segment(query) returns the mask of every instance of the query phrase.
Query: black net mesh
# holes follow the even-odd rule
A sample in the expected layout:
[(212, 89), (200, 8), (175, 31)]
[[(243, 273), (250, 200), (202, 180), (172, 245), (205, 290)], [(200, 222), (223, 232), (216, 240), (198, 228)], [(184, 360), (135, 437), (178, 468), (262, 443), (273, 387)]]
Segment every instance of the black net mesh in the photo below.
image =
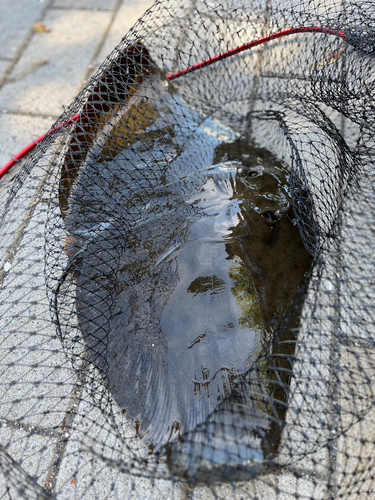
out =
[[(372, 1), (195, 0), (183, 2), (161, 0), (153, 6), (115, 48), (11, 184), (0, 225), (2, 256), (0, 303), (1, 332), (0, 425), (1, 498), (134, 498), (369, 499), (375, 497), (374, 328), (374, 184), (375, 9)], [(167, 76), (249, 42), (277, 34), (247, 50), (171, 80)]]

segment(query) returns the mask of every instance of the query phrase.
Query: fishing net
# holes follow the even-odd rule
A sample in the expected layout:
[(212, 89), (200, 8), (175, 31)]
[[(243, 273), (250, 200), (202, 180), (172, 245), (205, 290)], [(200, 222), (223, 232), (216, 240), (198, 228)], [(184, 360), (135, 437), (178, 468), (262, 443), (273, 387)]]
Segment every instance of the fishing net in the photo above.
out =
[(1, 498), (160, 498), (359, 499), (375, 497), (374, 314), (374, 170), (375, 12), (373, 2), (334, 1), (164, 0), (156, 3), (123, 39), (52, 129), (8, 189), (1, 216), (1, 383), (0, 416)]

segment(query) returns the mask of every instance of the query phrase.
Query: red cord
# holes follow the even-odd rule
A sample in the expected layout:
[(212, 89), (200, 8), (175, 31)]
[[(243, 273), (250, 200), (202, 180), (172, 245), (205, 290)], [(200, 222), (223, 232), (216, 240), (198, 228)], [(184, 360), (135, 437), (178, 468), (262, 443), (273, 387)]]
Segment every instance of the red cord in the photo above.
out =
[(168, 75), (166, 79), (172, 80), (205, 67), (222, 60), (257, 46), (268, 42), (272, 40), (299, 33), (324, 33), (338, 36), (344, 39), (348, 38), (343, 31), (333, 30), (329, 28), (319, 27), (303, 27), (301, 28), (295, 28), (282, 31), (248, 43), (212, 58), (206, 60), (175, 73)]
[[(276, 39), (294, 34), (303, 33), (323, 33), (338, 36), (346, 40), (347, 36), (345, 32), (322, 27), (303, 27), (299, 28), (294, 28), (275, 33), (263, 38), (255, 40), (217, 56), (213, 57), (175, 73), (167, 75), (167, 79), (172, 80), (210, 65), (242, 52)], [(56, 133), (62, 128), (70, 125), (76, 121), (80, 115), (78, 114), (72, 118), (67, 120), (39, 138), (24, 149), (19, 153), (0, 170), (0, 179), (7, 173), (22, 159), (33, 151), (38, 143), (42, 142), (46, 137)]]

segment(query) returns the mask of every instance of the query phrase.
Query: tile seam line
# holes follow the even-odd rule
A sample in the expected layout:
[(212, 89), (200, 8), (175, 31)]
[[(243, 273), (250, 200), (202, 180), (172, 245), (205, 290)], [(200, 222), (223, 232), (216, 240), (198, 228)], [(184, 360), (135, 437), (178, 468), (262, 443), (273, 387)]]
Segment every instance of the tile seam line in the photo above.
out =
[(81, 78), (79, 85), (79, 91), (83, 88), (85, 84), (90, 78), (90, 74), (96, 59), (100, 53), (100, 52), (104, 45), (109, 33), (111, 28), (113, 25), (120, 8), (125, 2), (122, 0), (117, 0), (114, 7), (111, 11), (105, 11), (107, 12), (112, 12), (111, 18), (99, 41), (93, 54), (86, 68), (83, 78)]
[[(10, 64), (6, 71), (4, 72), (3, 76), (0, 80), (0, 91), (1, 91), (7, 79), (20, 59), (29, 42), (30, 42), (34, 34), (33, 26), (31, 27), (28, 33), (23, 40), (15, 55), (12, 59)], [(55, 0), (50, 0), (42, 10), (40, 16), (34, 22), (42, 22), (44, 19), (48, 11), (51, 7), (54, 1)]]
[(57, 439), (61, 438), (61, 431), (53, 428), (44, 427), (40, 427), (39, 425), (28, 424), (20, 422), (5, 418), (0, 418), (0, 424), (6, 424), (6, 428), (9, 428), (13, 430), (22, 430), (28, 433), (28, 438), (33, 435), (37, 435), (43, 437), (48, 437)]
[(57, 10), (68, 11), (70, 10), (75, 12), (79, 11), (90, 12), (113, 12), (115, 8), (103, 8), (83, 7), (76, 7), (62, 6), (56, 5), (58, 6), (51, 5), (50, 10)]
[(3, 117), (10, 116), (17, 116), (35, 118), (40, 118), (44, 119), (57, 121), (60, 116), (61, 115), (39, 113), (27, 112), (26, 112), (15, 110), (6, 110), (4, 113), (4, 110), (0, 110), (0, 117), (3, 116)]

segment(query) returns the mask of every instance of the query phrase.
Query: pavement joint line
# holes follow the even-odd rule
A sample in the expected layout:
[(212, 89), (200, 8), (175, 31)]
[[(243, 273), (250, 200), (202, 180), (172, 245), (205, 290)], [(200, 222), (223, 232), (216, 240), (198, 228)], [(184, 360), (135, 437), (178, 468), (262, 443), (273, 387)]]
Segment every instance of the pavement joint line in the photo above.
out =
[(297, 80), (306, 81), (306, 82), (310, 81), (309, 77), (301, 75), (290, 75), (286, 76), (282, 74), (279, 74), (275, 72), (261, 72), (259, 75), (260, 78), (278, 78), (286, 80)]
[(286, 473), (291, 474), (298, 478), (315, 479), (321, 481), (328, 481), (328, 476), (321, 472), (317, 471), (312, 472), (309, 468), (294, 466), (287, 466), (276, 472), (273, 471), (276, 476), (281, 477)]
[(7, 116), (15, 115), (16, 116), (22, 116), (36, 118), (43, 118), (47, 119), (54, 120), (56, 121), (59, 117), (60, 116), (42, 113), (27, 112), (19, 111), (15, 110), (5, 111), (0, 110), (0, 115)]
[[(296, 80), (308, 82), (310, 81), (310, 77), (301, 75), (294, 74), (296, 75), (290, 75), (286, 76), (282, 74), (269, 72), (270, 73), (264, 72), (265, 73), (262, 72), (258, 75), (262, 78), (275, 78), (287, 80)], [(331, 82), (333, 83), (331, 84), (339, 84), (340, 82), (341, 81), (332, 78)]]
[[(3, 77), (0, 81), (0, 91), (6, 83), (7, 78), (9, 77), (16, 65), (19, 61), (23, 53), (31, 39), (35, 33), (32, 26), (23, 41), (12, 60), (12, 62), (4, 73)], [(46, 4), (44, 8), (43, 8), (39, 17), (35, 22), (42, 22), (44, 19), (48, 11), (52, 5), (54, 0), (49, 0)]]
[(61, 438), (61, 431), (57, 431), (57, 430), (53, 428), (41, 427), (37, 425), (33, 424), (28, 424), (15, 420), (13, 420), (2, 417), (0, 420), (0, 430), (2, 425), (4, 427), (9, 428), (13, 430), (23, 430), (32, 435), (36, 434), (45, 437), (52, 437), (56, 439)]
[[(257, 53), (257, 57), (254, 70), (254, 76), (252, 86), (251, 95), (257, 95), (260, 82), (261, 75), (263, 68), (264, 55), (265, 45), (261, 45)], [(265, 36), (269, 22), (270, 6), (270, 0), (266, 0), (265, 10), (264, 14), (264, 18), (262, 24), (262, 36)], [(247, 110), (247, 114), (250, 115), (254, 110), (256, 101), (252, 99), (250, 106)], [(250, 120), (250, 128), (249, 133), (252, 134), (252, 120)]]
[(94, 53), (90, 60), (85, 73), (81, 81), (81, 87), (83, 87), (83, 83), (87, 83), (90, 78), (91, 73), (93, 66), (94, 68), (95, 61), (99, 54), (105, 42), (111, 28), (115, 20), (117, 14), (122, 4), (122, 0), (117, 0), (116, 4), (112, 11), (112, 15), (109, 23), (108, 24), (106, 29), (102, 35)]
[(18, 81), (23, 80), (25, 77), (34, 72), (42, 66), (48, 64), (48, 60), (40, 60), (33, 63), (27, 67), (22, 71), (13, 75), (9, 75), (4, 78), (3, 84), (7, 84), (14, 83)]
[(80, 11), (101, 12), (110, 12), (114, 11), (116, 7), (112, 9), (110, 8), (101, 8), (103, 7), (94, 8), (86, 7), (82, 6), (77, 8), (77, 7), (53, 5), (50, 8), (50, 10), (63, 10), (65, 11), (70, 10), (75, 12)]

